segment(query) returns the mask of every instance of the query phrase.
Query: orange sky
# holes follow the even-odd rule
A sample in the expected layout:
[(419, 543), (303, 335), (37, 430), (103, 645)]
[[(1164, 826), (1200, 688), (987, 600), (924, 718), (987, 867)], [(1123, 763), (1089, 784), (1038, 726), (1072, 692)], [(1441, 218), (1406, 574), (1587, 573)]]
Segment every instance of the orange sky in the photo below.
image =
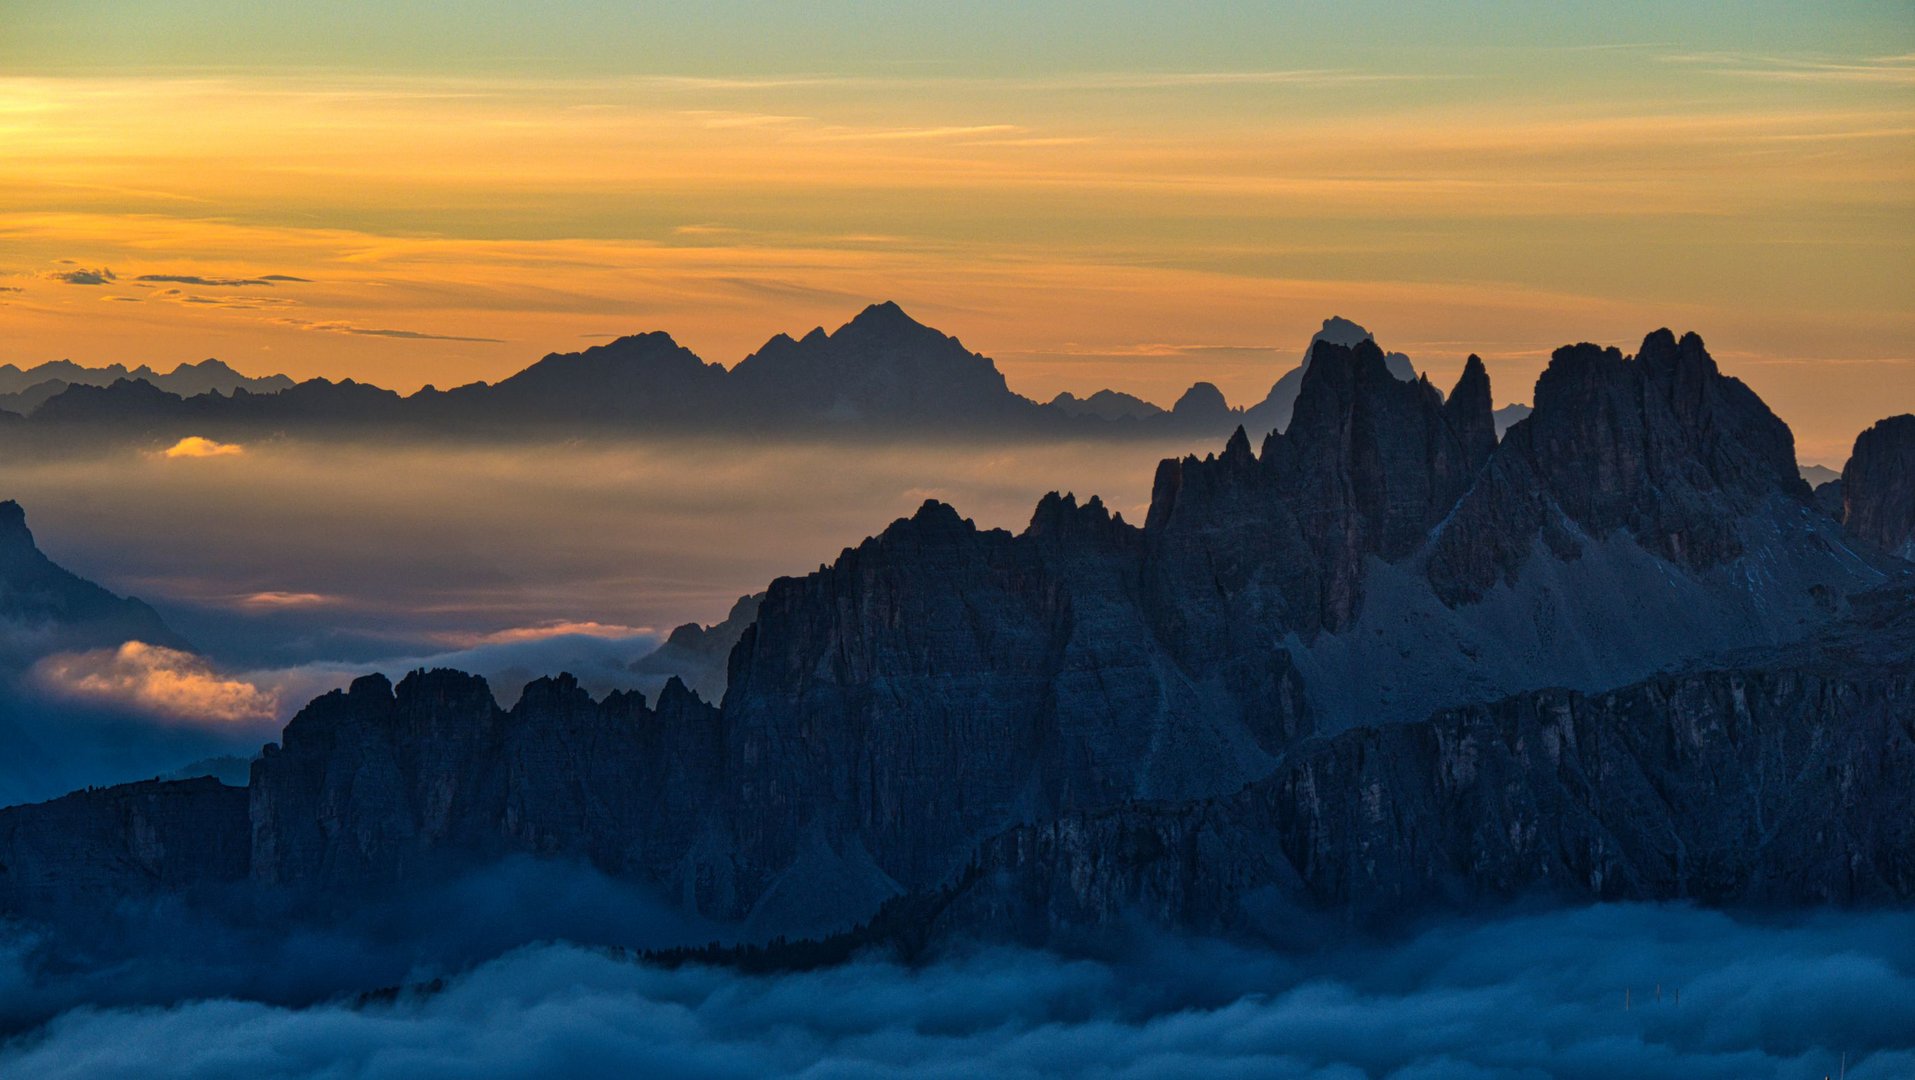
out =
[(1614, 48), (1524, 40), (1345, 52), (1271, 46), (1264, 66), (1183, 40), (1149, 68), (1114, 44), (1089, 54), (887, 68), (822, 53), (806, 71), (738, 71), (713, 58), (678, 72), (653, 59), (426, 66), (385, 55), (323, 65), (209, 64), (155, 27), (139, 44), (76, 37), (54, 5), (26, 4), (0, 89), (0, 362), (173, 363), (216, 355), (248, 373), (351, 376), (403, 389), (501, 377), (548, 351), (571, 351), (609, 335), (664, 328), (706, 358), (731, 364), (775, 332), (838, 325), (869, 301), (888, 298), (998, 360), (1015, 389), (1035, 397), (1114, 386), (1167, 403), (1194, 379), (1214, 380), (1239, 405), (1260, 397), (1327, 314), (1356, 318), (1446, 382), (1471, 350), (1486, 356), (1501, 400), (1522, 400), (1551, 346), (1586, 339), (1631, 348), (1651, 328), (1693, 329), (1796, 428), (1803, 458), (1839, 462), (1860, 426), (1915, 405), (1915, 38), (1905, 19), (1815, 36), (1778, 15), (1749, 29), (1801, 48), (1736, 51), (1736, 25), (1620, 26)]

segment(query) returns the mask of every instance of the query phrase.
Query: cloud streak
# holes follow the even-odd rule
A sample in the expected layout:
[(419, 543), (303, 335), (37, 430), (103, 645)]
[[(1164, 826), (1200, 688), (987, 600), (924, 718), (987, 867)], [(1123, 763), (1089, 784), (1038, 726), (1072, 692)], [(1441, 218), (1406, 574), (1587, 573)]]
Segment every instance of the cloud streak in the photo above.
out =
[(211, 278), (194, 275), (168, 274), (142, 274), (132, 280), (143, 282), (164, 282), (209, 287), (273, 286), (278, 282), (302, 281), (307, 280), (285, 275), (269, 275), (256, 278)]
[(462, 342), (503, 344), (505, 339), (477, 336), (448, 335), (401, 329), (377, 328), (364, 327), (341, 321), (313, 321), (293, 319), (280, 319), (279, 323), (309, 331), (405, 340)]

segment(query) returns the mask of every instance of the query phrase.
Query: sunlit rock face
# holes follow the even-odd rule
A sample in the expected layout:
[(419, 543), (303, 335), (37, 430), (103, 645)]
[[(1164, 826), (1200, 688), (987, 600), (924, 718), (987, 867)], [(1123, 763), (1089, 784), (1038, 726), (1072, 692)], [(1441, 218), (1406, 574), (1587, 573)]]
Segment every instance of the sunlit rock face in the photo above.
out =
[(1915, 560), (1915, 415), (1905, 414), (1881, 420), (1857, 437), (1852, 455), (1843, 472), (1840, 489), (1845, 526), (1854, 534), (1905, 559)]

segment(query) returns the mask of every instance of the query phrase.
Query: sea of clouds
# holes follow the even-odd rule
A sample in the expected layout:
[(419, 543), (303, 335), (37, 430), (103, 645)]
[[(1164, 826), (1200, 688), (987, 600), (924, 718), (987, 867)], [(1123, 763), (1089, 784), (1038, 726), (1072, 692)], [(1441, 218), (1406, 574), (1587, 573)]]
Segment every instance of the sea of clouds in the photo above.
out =
[[(958, 952), (915, 967), (879, 955), (818, 971), (753, 976), (709, 967), (658, 968), (577, 943), (528, 944), (479, 962), (435, 985), (369, 999), (347, 996), (300, 1006), (211, 991), (170, 1000), (158, 982), (148, 1000), (67, 1009), (0, 1046), (0, 1074), (20, 1078), (138, 1075), (156, 1077), (283, 1077), (622, 1076), (1228, 1076), (1358, 1078), (1677, 1077), (1696, 1080), (1835, 1076), (1874, 1080), (1915, 1076), (1915, 913), (1828, 913), (1766, 921), (1667, 905), (1610, 905), (1432, 925), (1402, 939), (1344, 944), (1301, 955), (1206, 939), (1146, 936), (1126, 949), (1093, 957), (997, 947)], [(15, 1007), (60, 988), (64, 976), (34, 969), (32, 948), (14, 948), (0, 977), (0, 999)], [(349, 977), (351, 949), (309, 957), (333, 982)], [(244, 972), (251, 958), (209, 957), (208, 971)], [(144, 962), (133, 960), (121, 970), (137, 982)]]

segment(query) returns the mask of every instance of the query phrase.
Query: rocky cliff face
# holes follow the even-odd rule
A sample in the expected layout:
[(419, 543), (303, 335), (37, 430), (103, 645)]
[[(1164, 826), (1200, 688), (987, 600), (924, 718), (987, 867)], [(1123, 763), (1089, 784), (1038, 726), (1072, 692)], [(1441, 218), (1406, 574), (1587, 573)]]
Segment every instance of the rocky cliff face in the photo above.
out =
[(1915, 560), (1915, 415), (1905, 414), (1880, 421), (1860, 435), (1840, 480), (1844, 523), (1852, 533), (1905, 559)]
[(76, 792), (50, 802), (0, 810), (0, 911), (43, 919), (211, 885), (240, 883), (247, 877), (250, 849), (246, 789), (226, 786), (209, 777), (178, 781), (151, 781)]
[(1534, 412), (1506, 432), (1490, 473), (1457, 508), (1456, 520), (1438, 537), (1430, 566), (1431, 582), (1451, 602), (1479, 599), (1498, 579), (1514, 580), (1538, 539), (1558, 556), (1574, 558), (1581, 548), (1577, 534), (1598, 538), (1623, 529), (1640, 546), (1677, 565), (1698, 571), (1727, 562), (1746, 551), (1741, 522), (1774, 496), (1808, 503), (1811, 495), (1794, 462), (1792, 433), (1744, 384), (1720, 374), (1698, 337), (1661, 331), (1649, 335), (1634, 358), (1586, 344), (1558, 349), (1537, 383)]
[[(1286, 430), (1291, 422), (1295, 405), (1301, 392), (1302, 381), (1312, 363), (1318, 344), (1325, 343), (1350, 349), (1366, 343), (1374, 345), (1374, 338), (1370, 331), (1350, 320), (1336, 315), (1326, 319), (1308, 343), (1298, 366), (1282, 375), (1273, 385), (1264, 400), (1245, 409), (1242, 415), (1242, 425), (1259, 438), (1272, 432)], [(1408, 382), (1417, 380), (1418, 375), (1408, 355), (1397, 352), (1384, 353), (1386, 367), (1397, 379)]]
[(289, 723), (281, 740), (253, 763), (250, 787), (251, 877), (257, 883), (337, 896), (414, 881), (507, 853), (567, 856), (591, 862), (610, 873), (650, 881), (668, 881), (701, 840), (702, 815), (718, 810), (712, 786), (720, 776), (718, 715), (674, 680), (651, 708), (638, 695), (617, 693), (595, 702), (568, 675), (531, 683), (511, 711), (500, 710), (484, 680), (455, 671), (410, 674), (396, 689), (381, 676), (368, 676), (313, 702)]
[(1690, 899), (1711, 904), (1768, 905), (1904, 901), (1915, 895), (1915, 810), (1903, 779), (1915, 764), (1915, 681), (1906, 662), (1915, 645), (1907, 598), (1901, 598), (1897, 649), (1875, 661), (1732, 669), (1663, 677), (1601, 695), (1549, 690), (1440, 714), (1423, 723), (1358, 729), (1296, 747), (1272, 775), (1227, 798), (1136, 806), (1022, 827), (985, 844), (944, 918), (946, 932), (972, 935), (1010, 928), (1040, 940), (1070, 927), (1113, 925), (1135, 916), (1202, 930), (1276, 929), (1299, 911), (1328, 911), (1356, 921), (1386, 919), (1434, 907), (1461, 908), (1539, 893), (1570, 899)]
[(1055, 495), (1045, 498), (1023, 535), (978, 530), (948, 507), (933, 502), (812, 577), (775, 581), (733, 657), (725, 714), (732, 764), (740, 773), (740, 848), (761, 880), (746, 885), (777, 903), (803, 882), (827, 876), (857, 883), (872, 900), (949, 874), (972, 844), (1008, 822), (1134, 798), (1226, 790), (1268, 770), (1272, 753), (1308, 727), (1297, 688), (1280, 655), (1264, 658), (1275, 693), (1252, 709), (1241, 708), (1218, 686), (1180, 669), (1161, 653), (1140, 601), (1139, 532), (1096, 503)]

